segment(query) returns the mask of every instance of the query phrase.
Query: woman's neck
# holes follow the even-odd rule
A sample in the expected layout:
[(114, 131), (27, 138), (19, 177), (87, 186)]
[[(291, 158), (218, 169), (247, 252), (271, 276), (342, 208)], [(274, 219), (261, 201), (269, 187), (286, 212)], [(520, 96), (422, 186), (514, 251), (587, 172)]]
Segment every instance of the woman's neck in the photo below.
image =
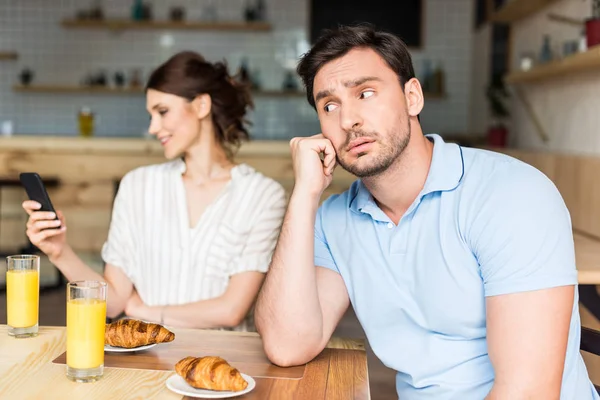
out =
[(198, 141), (184, 154), (184, 161), (186, 165), (186, 171), (183, 176), (194, 182), (200, 184), (213, 180), (220, 180), (230, 177), (230, 170), (234, 167), (234, 163), (229, 159), (225, 150), (220, 143), (217, 142), (214, 130), (211, 125), (210, 131), (204, 130), (199, 136)]

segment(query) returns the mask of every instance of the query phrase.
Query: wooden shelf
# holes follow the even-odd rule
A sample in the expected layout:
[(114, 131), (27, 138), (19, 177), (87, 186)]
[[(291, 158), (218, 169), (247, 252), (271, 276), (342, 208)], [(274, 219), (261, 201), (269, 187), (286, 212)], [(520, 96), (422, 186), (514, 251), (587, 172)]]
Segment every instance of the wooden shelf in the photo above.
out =
[[(125, 87), (121, 88), (96, 86), (87, 87), (83, 86), (53, 85), (47, 85), (38, 84), (25, 86), (21, 85), (15, 85), (12, 89), (16, 92), (30, 93), (77, 94), (98, 94), (121, 95), (138, 95), (143, 93), (143, 88), (135, 88)], [(265, 90), (253, 91), (252, 95), (256, 97), (269, 97), (292, 98), (303, 98), (307, 95), (302, 91)], [(424, 92), (425, 99), (442, 99), (446, 98), (446, 93), (432, 93)]]
[(1, 52), (0, 50), (0, 60), (17, 60), (18, 58), (18, 54), (15, 52)]
[(262, 32), (271, 30), (271, 24), (264, 22), (255, 22), (233, 21), (229, 22), (225, 21), (219, 22), (195, 22), (154, 21), (113, 20), (102, 20), (98, 21), (88, 20), (78, 20), (68, 19), (62, 21), (62, 26), (66, 28), (75, 29), (97, 29), (120, 30), (143, 29), (159, 29), (182, 30), (205, 30), (228, 31), (253, 31)]
[(510, 23), (518, 21), (536, 13), (557, 0), (507, 0), (505, 5), (504, 5), (492, 15), (491, 19), (493, 22)]
[(600, 46), (595, 46), (587, 51), (566, 57), (559, 60), (536, 66), (527, 71), (516, 71), (509, 74), (505, 77), (506, 83), (524, 83), (537, 81), (567, 74), (600, 68)]
[[(126, 87), (122, 88), (95, 86), (90, 87), (82, 86), (52, 85), (30, 85), (26, 86), (20, 85), (16, 85), (12, 88), (15, 92), (34, 93), (43, 93), (66, 94), (70, 93), (77, 94), (103, 94), (124, 95), (133, 94), (138, 95), (143, 93), (143, 88), (134, 88)], [(252, 94), (257, 97), (280, 97), (284, 98), (299, 97), (303, 97), (305, 96), (304, 92), (265, 90), (253, 91)]]
[(140, 94), (143, 92), (143, 88), (136, 88), (124, 87), (120, 89), (111, 87), (92, 86), (88, 87), (84, 86), (42, 85), (29, 85), (25, 86), (21, 85), (16, 85), (12, 89), (17, 92), (36, 93), (78, 93), (109, 94)]

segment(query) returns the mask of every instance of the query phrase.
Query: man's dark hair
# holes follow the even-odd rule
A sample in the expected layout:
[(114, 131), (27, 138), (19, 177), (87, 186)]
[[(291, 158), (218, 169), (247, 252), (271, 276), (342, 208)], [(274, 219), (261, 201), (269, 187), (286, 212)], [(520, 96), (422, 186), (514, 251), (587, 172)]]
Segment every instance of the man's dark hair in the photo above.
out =
[(377, 52), (397, 75), (403, 89), (406, 82), (415, 77), (411, 56), (405, 43), (397, 36), (389, 32), (379, 31), (368, 25), (357, 25), (355, 26), (342, 26), (334, 30), (326, 30), (319, 38), (309, 52), (303, 55), (297, 68), (297, 72), (302, 79), (306, 89), (308, 102), (316, 109), (313, 93), (314, 80), (317, 73), (327, 63), (343, 56), (355, 48), (370, 48)]

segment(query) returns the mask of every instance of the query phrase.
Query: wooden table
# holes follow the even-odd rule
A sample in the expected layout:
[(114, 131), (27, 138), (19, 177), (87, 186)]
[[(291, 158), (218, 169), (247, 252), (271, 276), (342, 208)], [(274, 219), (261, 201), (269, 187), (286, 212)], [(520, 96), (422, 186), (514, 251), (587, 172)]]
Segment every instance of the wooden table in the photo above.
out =
[(15, 399), (164, 399), (182, 399), (181, 395), (171, 392), (164, 383), (174, 372), (174, 362), (185, 356), (221, 355), (241, 371), (254, 377), (257, 385), (251, 393), (235, 398), (240, 400), (257, 399), (311, 399), (370, 399), (366, 354), (363, 340), (334, 338), (317, 358), (304, 366), (288, 368), (280, 368), (269, 363), (263, 351), (260, 337), (254, 333), (246, 333), (180, 329), (173, 329), (176, 337), (173, 342), (159, 345), (140, 353), (106, 353), (104, 377), (96, 383), (73, 383), (65, 377), (64, 353), (66, 348), (66, 329), (62, 327), (41, 327), (37, 338), (17, 339), (8, 336), (6, 325), (0, 325), (0, 398)]

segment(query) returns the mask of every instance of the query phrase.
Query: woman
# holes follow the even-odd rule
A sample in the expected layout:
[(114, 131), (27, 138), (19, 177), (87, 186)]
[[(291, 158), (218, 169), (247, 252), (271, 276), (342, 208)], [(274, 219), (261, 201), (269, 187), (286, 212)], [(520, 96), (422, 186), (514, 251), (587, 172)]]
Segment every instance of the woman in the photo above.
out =
[(105, 280), (108, 284), (107, 316), (116, 317), (124, 313), (131, 317), (178, 327), (253, 330), (251, 309), (267, 270), (276, 242), (286, 203), (284, 190), (281, 185), (257, 172), (246, 164), (235, 165), (231, 158), (241, 142), (249, 137), (244, 125), (247, 108), (252, 106), (248, 90), (234, 81), (223, 63), (211, 64), (195, 53), (184, 52), (175, 55), (153, 72), (146, 87), (147, 109), (151, 117), (149, 132), (160, 141), (169, 162), (137, 168), (123, 176), (114, 204), (108, 238), (101, 251), (106, 264), (103, 277), (83, 263), (66, 241), (66, 224), (64, 216), (57, 211), (60, 221), (53, 221), (53, 213), (39, 212), (39, 203), (27, 201), (22, 204), (30, 216), (27, 225), (27, 236), (69, 280)]

